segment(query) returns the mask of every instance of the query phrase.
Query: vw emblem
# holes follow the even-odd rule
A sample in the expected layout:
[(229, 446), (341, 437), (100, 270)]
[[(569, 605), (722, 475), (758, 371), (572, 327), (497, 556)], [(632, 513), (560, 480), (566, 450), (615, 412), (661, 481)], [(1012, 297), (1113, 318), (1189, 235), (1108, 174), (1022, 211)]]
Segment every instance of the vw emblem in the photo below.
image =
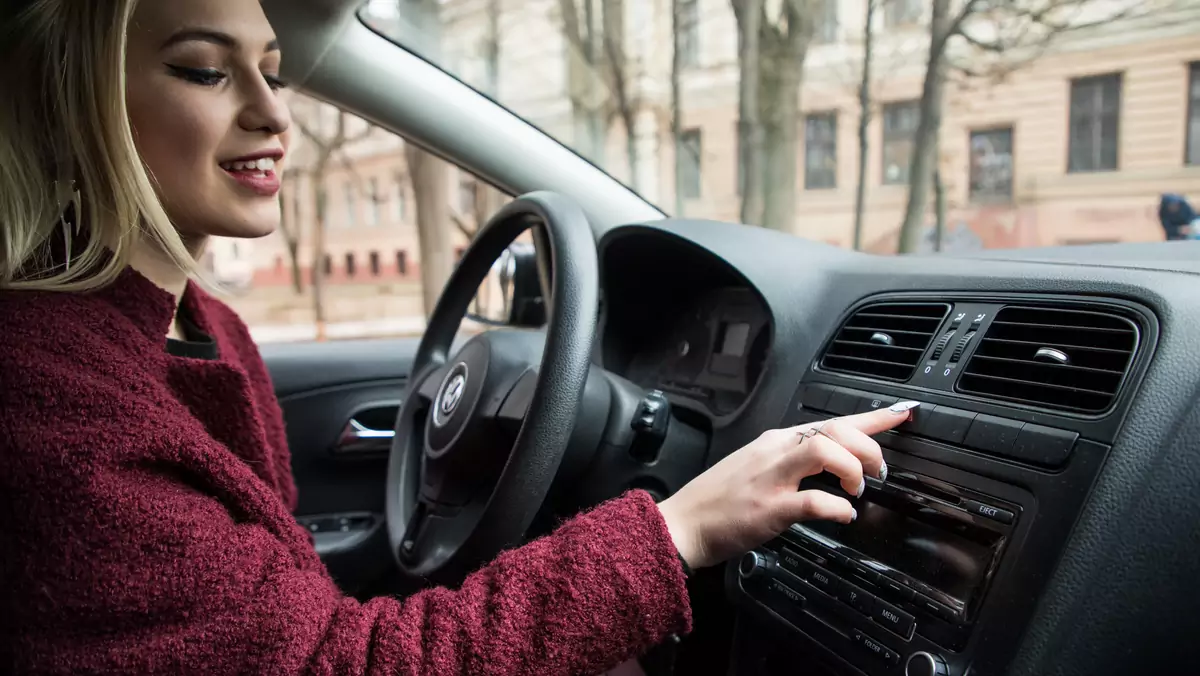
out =
[(461, 363), (453, 368), (442, 386), (434, 407), (434, 423), (439, 426), (445, 425), (457, 409), (463, 398), (467, 381), (467, 369), (465, 364)]

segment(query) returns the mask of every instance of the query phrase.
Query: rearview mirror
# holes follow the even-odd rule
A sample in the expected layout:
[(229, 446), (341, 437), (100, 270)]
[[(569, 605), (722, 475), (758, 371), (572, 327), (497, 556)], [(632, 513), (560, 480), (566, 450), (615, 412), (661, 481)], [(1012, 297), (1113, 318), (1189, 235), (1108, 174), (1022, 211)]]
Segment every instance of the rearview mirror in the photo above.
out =
[(545, 324), (545, 306), (537, 267), (536, 250), (532, 243), (514, 242), (496, 260), (472, 302), (467, 317), (475, 322), (492, 326), (535, 328)]

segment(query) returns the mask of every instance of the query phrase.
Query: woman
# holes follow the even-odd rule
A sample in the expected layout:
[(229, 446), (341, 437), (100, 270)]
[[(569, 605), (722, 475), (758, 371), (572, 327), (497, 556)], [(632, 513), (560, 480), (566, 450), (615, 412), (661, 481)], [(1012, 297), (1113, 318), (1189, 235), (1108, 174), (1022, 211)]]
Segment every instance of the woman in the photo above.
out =
[(5, 671), (57, 673), (596, 673), (639, 653), (665, 637), (691, 629), (684, 569), (715, 565), (804, 519), (853, 520), (851, 503), (828, 493), (795, 491), (801, 477), (831, 470), (849, 494), (862, 493), (863, 475), (886, 476), (879, 446), (868, 437), (906, 420), (912, 404), (832, 422), (816, 433), (799, 429), (767, 432), (657, 506), (645, 492), (632, 491), (568, 522), (551, 535), (501, 555), (454, 590), (430, 589), (403, 600), (382, 597), (363, 603), (340, 594), (290, 512), (296, 497), (280, 413), (265, 368), (244, 326), (227, 307), (189, 281), (208, 236), (260, 237), (279, 224), (277, 193), (291, 133), (288, 111), (277, 96), (280, 51), (259, 5), (245, 0), (98, 1), (24, 0), (6, 15), (0, 109), (0, 428), (0, 521), (4, 534), (0, 615), (0, 664)]

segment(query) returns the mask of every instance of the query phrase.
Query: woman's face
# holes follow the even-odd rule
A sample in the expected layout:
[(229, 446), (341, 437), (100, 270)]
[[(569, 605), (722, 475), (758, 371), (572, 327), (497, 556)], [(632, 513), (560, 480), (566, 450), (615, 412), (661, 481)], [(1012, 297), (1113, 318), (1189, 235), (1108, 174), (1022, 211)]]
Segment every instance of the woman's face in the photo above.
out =
[(289, 140), (290, 115), (279, 95), (280, 52), (272, 30), (257, 0), (145, 0), (139, 3), (129, 27), (127, 63), (127, 103), (137, 148), (171, 220), (186, 239), (206, 236), (259, 237), (273, 232), (280, 222), (278, 191)]

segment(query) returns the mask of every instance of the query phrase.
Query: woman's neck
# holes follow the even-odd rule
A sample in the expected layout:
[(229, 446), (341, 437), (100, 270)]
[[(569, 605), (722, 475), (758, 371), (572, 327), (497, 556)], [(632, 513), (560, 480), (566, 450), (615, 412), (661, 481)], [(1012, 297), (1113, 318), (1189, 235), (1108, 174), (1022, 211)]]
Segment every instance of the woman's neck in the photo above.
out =
[[(178, 307), (186, 290), (188, 279), (188, 274), (158, 248), (147, 242), (135, 249), (131, 263), (134, 269), (156, 285), (168, 292), (174, 297), (176, 309), (176, 320), (178, 317)], [(207, 243), (207, 238), (184, 240), (194, 258), (199, 259)], [(167, 336), (178, 339), (182, 337), (177, 321), (172, 321)]]

